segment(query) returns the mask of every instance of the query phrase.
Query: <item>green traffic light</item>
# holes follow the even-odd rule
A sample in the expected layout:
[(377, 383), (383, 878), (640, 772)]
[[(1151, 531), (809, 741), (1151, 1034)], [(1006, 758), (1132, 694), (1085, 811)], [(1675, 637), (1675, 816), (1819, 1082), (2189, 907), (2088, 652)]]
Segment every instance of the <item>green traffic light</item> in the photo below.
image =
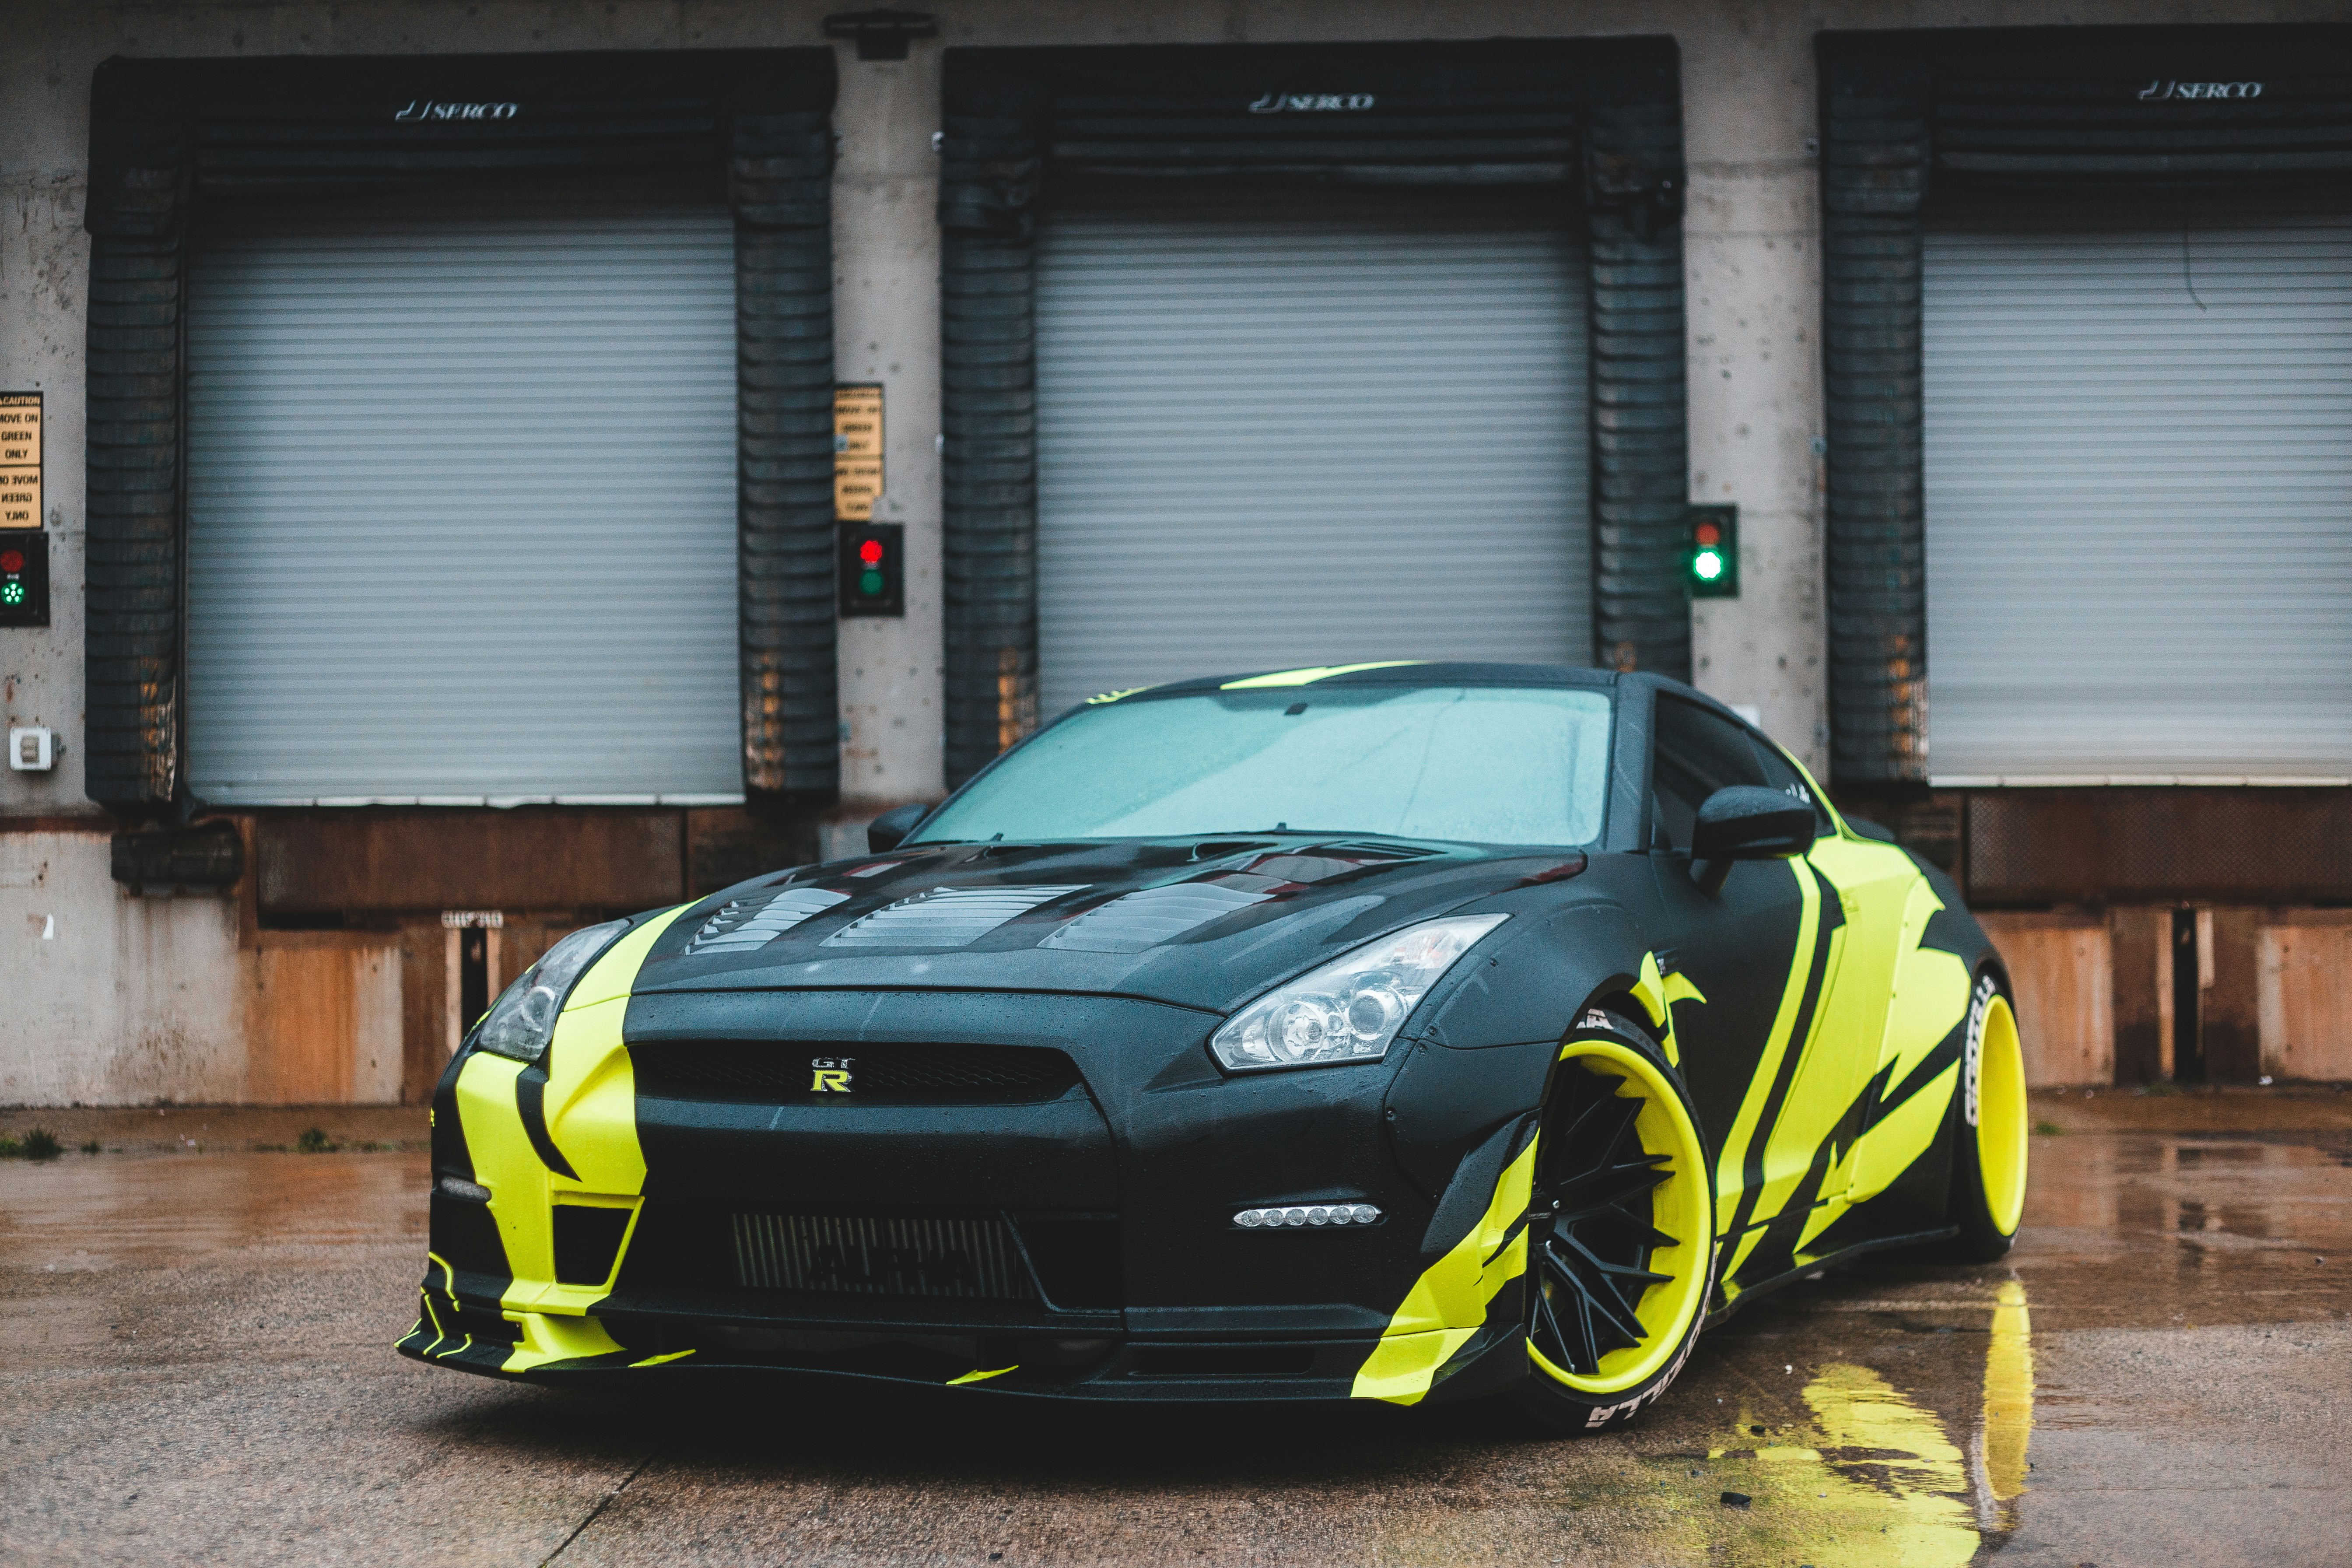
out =
[(881, 595), (885, 587), (885, 578), (879, 571), (869, 569), (861, 574), (859, 580), (859, 593), (870, 597)]
[(0, 603), (11, 606), (21, 605), (25, 602), (26, 587), (21, 582), (12, 581), (0, 585)]
[(1695, 575), (1702, 582), (1714, 582), (1722, 575), (1725, 564), (1724, 559), (1720, 552), (1713, 550), (1701, 550), (1693, 556), (1692, 568)]

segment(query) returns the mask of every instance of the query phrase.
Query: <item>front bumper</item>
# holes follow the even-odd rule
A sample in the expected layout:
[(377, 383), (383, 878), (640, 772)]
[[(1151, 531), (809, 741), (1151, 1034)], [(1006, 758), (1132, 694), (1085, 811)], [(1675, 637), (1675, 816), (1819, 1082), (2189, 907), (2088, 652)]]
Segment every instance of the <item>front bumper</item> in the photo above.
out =
[[(544, 1073), (492, 1057), (461, 1058), (436, 1098), (435, 1173), (488, 1188), (487, 1202), (436, 1190), (422, 1315), (402, 1352), (474, 1372), (555, 1382), (717, 1370), (862, 1378), (1057, 1397), (1148, 1401), (1328, 1399), (1364, 1394), (1366, 1365), (1401, 1333), (1424, 1336), (1456, 1369), (1509, 1337), (1517, 1297), (1481, 1302), (1471, 1322), (1402, 1321), (1402, 1304), (1494, 1194), (1498, 1159), (1465, 1158), (1540, 1091), (1513, 1085), (1512, 1051), (1475, 1053), (1492, 1091), (1465, 1094), (1451, 1118), (1416, 1110), (1406, 1147), (1389, 1103), (1412, 1070), (1456, 1072), (1461, 1053), (1402, 1048), (1383, 1064), (1226, 1079), (1203, 1048), (1213, 1016), (1125, 998), (914, 993), (739, 994), (626, 998), (604, 1019), (564, 1019)], [(787, 1059), (941, 1042), (1059, 1049), (1077, 1066), (1077, 1080), (1054, 1098), (1013, 1103), (877, 1104), (848, 1095), (709, 1099), (660, 1089), (664, 1054), (754, 1042)], [(1245, 1230), (1232, 1216), (1248, 1206), (1344, 1203), (1377, 1205), (1377, 1225)], [(766, 1252), (848, 1235), (862, 1268), (777, 1274)], [(951, 1269), (908, 1249), (957, 1236)], [(1445, 1387), (1465, 1394), (1493, 1380), (1454, 1378)]]

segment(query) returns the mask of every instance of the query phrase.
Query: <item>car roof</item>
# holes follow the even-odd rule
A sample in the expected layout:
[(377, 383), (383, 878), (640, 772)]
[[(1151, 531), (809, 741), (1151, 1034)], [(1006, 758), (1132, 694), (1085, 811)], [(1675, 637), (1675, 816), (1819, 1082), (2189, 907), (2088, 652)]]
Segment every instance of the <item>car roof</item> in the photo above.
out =
[(1610, 689), (1618, 679), (1616, 671), (1579, 667), (1489, 662), (1390, 660), (1365, 663), (1248, 672), (1181, 680), (1124, 692), (1106, 693), (1095, 700), (1157, 699), (1233, 689), (1352, 687), (1549, 686)]

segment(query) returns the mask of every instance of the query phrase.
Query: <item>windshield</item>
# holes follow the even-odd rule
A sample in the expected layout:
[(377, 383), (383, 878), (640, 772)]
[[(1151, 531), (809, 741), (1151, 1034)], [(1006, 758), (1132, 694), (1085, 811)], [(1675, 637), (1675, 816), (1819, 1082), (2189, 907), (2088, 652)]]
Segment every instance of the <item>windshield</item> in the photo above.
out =
[(1218, 691), (1087, 707), (1063, 720), (1007, 757), (924, 825), (916, 841), (1192, 836), (1276, 830), (1332, 831), (1516, 845), (1580, 846), (1599, 837), (1606, 789), (1611, 701), (1603, 691), (1560, 688), (1361, 687), (1318, 690), (1297, 688)]

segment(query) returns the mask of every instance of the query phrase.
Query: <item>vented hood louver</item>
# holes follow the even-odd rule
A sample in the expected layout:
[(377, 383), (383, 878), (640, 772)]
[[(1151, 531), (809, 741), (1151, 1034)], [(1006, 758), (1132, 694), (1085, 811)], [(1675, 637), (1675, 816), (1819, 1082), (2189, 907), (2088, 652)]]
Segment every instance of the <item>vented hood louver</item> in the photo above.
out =
[(756, 949), (814, 915), (846, 900), (847, 895), (818, 887), (784, 889), (732, 900), (709, 918), (692, 939), (684, 956), (691, 957), (724, 952), (740, 952)]
[(1266, 900), (1271, 895), (1205, 880), (1146, 889), (1115, 899), (1062, 926), (1039, 944), (1043, 947), (1109, 953), (1137, 953), (1217, 919)]
[(1415, 845), (1363, 840), (1317, 844), (1307, 853), (1369, 861), (1403, 861), (1424, 858), (1441, 854), (1441, 850)]
[(824, 940), (825, 946), (958, 947), (968, 945), (1003, 924), (1049, 900), (1085, 890), (1086, 884), (1071, 885), (953, 889), (939, 888), (904, 899), (851, 922)]

